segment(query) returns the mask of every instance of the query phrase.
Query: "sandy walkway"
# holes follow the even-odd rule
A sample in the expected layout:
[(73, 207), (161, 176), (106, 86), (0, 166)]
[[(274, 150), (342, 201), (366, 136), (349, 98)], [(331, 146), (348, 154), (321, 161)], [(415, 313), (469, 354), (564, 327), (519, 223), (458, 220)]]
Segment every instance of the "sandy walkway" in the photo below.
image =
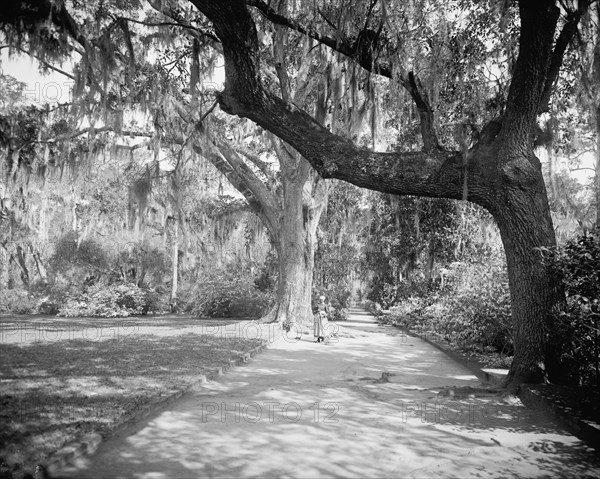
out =
[(595, 452), (541, 413), (524, 408), (518, 399), (465, 389), (481, 387), (476, 378), (468, 371), (425, 342), (401, 334), (396, 329), (376, 326), (368, 315), (356, 313), (340, 332), (338, 340), (327, 344), (314, 344), (310, 335), (299, 341), (276, 340), (271, 347), (247, 364), (236, 368), (165, 410), (157, 413), (127, 433), (102, 445), (93, 457), (81, 460), (61, 477), (172, 479), (180, 478), (245, 477), (294, 478), (347, 477), (368, 478), (457, 477), (600, 477), (600, 465)]

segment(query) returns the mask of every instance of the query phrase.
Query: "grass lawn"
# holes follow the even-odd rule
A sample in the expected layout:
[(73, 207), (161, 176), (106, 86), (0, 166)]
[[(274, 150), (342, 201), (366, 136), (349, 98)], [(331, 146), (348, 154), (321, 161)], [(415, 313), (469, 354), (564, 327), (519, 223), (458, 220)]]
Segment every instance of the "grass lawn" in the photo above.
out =
[[(36, 326), (32, 327), (35, 317), (12, 318), (2, 321), (4, 338), (14, 338), (19, 327), (25, 325), (30, 339), (25, 342), (0, 341), (0, 460), (10, 464), (19, 463), (29, 468), (45, 461), (52, 452), (92, 431), (105, 435), (129, 417), (140, 407), (187, 388), (199, 380), (201, 375), (212, 372), (261, 344), (260, 339), (246, 339), (242, 336), (203, 334), (198, 330), (199, 320), (179, 318), (163, 319), (149, 318), (145, 321), (140, 318), (114, 319), (110, 321), (94, 319), (44, 319), (46, 324), (53, 340), (43, 340), (43, 335), (38, 336), (36, 341), (30, 341)], [(109, 335), (102, 339), (86, 339), (89, 335), (63, 333), (83, 328), (89, 331), (110, 327)], [(207, 321), (211, 328), (228, 322)], [(129, 334), (113, 334), (119, 328)]]

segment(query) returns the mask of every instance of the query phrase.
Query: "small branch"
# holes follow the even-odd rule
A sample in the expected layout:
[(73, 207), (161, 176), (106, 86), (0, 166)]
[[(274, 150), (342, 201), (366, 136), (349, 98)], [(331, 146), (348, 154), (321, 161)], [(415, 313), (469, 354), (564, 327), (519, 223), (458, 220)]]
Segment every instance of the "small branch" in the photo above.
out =
[(163, 64), (163, 68), (169, 65), (173, 65), (170, 68), (166, 69), (166, 73), (171, 73), (176, 66), (179, 61), (180, 60), (185, 57), (189, 55), (192, 51), (191, 49), (186, 49), (184, 52), (175, 59), (170, 62)]
[[(98, 132), (114, 132), (114, 128), (109, 126), (97, 128), (89, 127), (70, 134), (63, 135), (56, 137), (43, 140), (33, 140), (26, 143), (19, 148), (19, 151), (26, 147), (36, 143), (43, 144), (51, 144), (66, 140), (70, 140), (91, 132), (97, 133)], [(155, 134), (148, 132), (139, 132), (123, 130), (120, 136), (123, 137), (129, 136), (130, 137), (148, 137), (152, 138)], [(130, 149), (134, 149), (142, 145), (135, 145)]]
[(337, 30), (337, 26), (334, 24), (329, 20), (321, 9), (322, 8), (318, 8), (317, 10), (318, 12), (329, 25), (335, 30)]
[(62, 108), (68, 107), (77, 104), (73, 102), (66, 102), (64, 103), (59, 103), (55, 106), (46, 110), (49, 113), (53, 112)]
[(142, 25), (152, 27), (177, 27), (189, 30), (196, 34), (204, 36), (218, 43), (220, 43), (219, 39), (212, 33), (206, 32), (196, 28), (191, 25), (183, 23), (175, 22), (152, 22), (137, 20), (132, 18), (124, 17), (118, 17), (125, 21)]
[(433, 109), (432, 109), (426, 96), (420, 90), (413, 72), (411, 71), (408, 75), (408, 81), (401, 81), (402, 85), (407, 89), (416, 104), (420, 119), (421, 134), (424, 144), (425, 151), (440, 150), (441, 148), (435, 129), (435, 119)]
[[(367, 40), (365, 33), (368, 25), (368, 20), (378, 0), (371, 0), (364, 29), (354, 40), (337, 34), (335, 39), (321, 34), (281, 15), (262, 0), (246, 0), (247, 4), (255, 7), (270, 21), (275, 24), (285, 26), (310, 37), (353, 60), (367, 71), (392, 79), (392, 67), (387, 63), (378, 61), (377, 58), (372, 58), (372, 45), (362, 43)], [(408, 79), (399, 77), (400, 84), (410, 93), (417, 106), (420, 118), (421, 130), (425, 150), (429, 151), (441, 148), (435, 129), (434, 114), (427, 98), (418, 86), (413, 73), (411, 72)], [(375, 44), (380, 37), (383, 26), (383, 22), (372, 40)]]
[(392, 71), (391, 67), (388, 63), (380, 62), (374, 62), (366, 55), (361, 55), (361, 49), (356, 47), (358, 38), (352, 39), (341, 35), (341, 33), (334, 38), (321, 34), (313, 29), (305, 27), (299, 23), (289, 19), (279, 14), (275, 10), (262, 0), (246, 0), (247, 4), (256, 8), (268, 20), (275, 24), (285, 26), (302, 34), (314, 39), (323, 44), (355, 61), (368, 71), (375, 73), (388, 78), (392, 78)]
[[(194, 149), (196, 153), (205, 158), (220, 172), (224, 175), (234, 188), (240, 192), (245, 198), (253, 212), (263, 219), (270, 233), (274, 239), (278, 236), (277, 216), (269, 199), (269, 195), (260, 199), (260, 187), (259, 190), (259, 196), (254, 192), (241, 172), (236, 170), (223, 153), (227, 153), (227, 147), (222, 150), (209, 139), (206, 139), (201, 146), (198, 141), (194, 142)], [(220, 146), (225, 146), (222, 142)], [(236, 164), (235, 159), (232, 164)]]
[(220, 40), (215, 35), (204, 32), (202, 32), (190, 24), (168, 5), (168, 3), (161, 0), (148, 0), (149, 5), (156, 11), (162, 15), (173, 20), (176, 25), (186, 29), (194, 36), (198, 38), (201, 36), (206, 36), (214, 40), (215, 42), (220, 44)]
[(585, 150), (581, 152), (574, 156), (568, 156), (569, 161), (577, 160), (579, 158), (584, 155), (588, 153), (593, 153), (593, 150)]
[(218, 104), (218, 100), (215, 100), (212, 105), (202, 116), (198, 121), (196, 124), (196, 129), (197, 129), (201, 126), (203, 122), (210, 113), (215, 109)]
[(272, 167), (267, 163), (259, 158), (259, 156), (249, 151), (248, 149), (237, 146), (233, 148), (236, 152), (242, 155), (254, 164), (268, 179), (272, 179)]
[(365, 23), (363, 29), (363, 31), (366, 31), (368, 27), (369, 20), (374, 7), (377, 3), (378, 0), (372, 0), (370, 4), (369, 9), (366, 16)]
[(57, 67), (44, 60), (38, 56), (27, 50), (23, 49), (19, 47), (14, 47), (18, 50), (34, 58), (39, 62), (46, 67), (55, 71), (75, 81), (76, 77), (73, 75), (64, 71)]

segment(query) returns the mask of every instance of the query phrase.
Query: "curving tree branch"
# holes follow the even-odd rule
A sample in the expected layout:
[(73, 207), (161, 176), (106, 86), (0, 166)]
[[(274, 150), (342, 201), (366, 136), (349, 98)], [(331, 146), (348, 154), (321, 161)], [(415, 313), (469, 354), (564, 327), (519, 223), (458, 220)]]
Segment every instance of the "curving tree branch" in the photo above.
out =
[[(462, 198), (463, 172), (463, 160), (460, 152), (435, 151), (380, 153), (357, 147), (349, 140), (332, 133), (304, 111), (270, 93), (263, 87), (259, 72), (258, 42), (255, 25), (243, 0), (228, 0), (217, 2), (206, 0), (191, 0), (212, 21), (216, 32), (222, 42), (226, 66), (225, 90), (218, 95), (222, 111), (248, 118), (275, 134), (293, 147), (316, 168), (323, 177), (343, 179), (359, 186), (397, 194), (411, 194), (436, 197)], [(469, 189), (470, 199), (485, 203), (484, 193), (486, 187)]]
[(257, 167), (267, 180), (273, 181), (274, 179), (273, 170), (270, 164), (264, 161), (256, 154), (252, 152), (247, 148), (239, 146), (235, 146), (234, 149), (237, 153), (241, 154)]

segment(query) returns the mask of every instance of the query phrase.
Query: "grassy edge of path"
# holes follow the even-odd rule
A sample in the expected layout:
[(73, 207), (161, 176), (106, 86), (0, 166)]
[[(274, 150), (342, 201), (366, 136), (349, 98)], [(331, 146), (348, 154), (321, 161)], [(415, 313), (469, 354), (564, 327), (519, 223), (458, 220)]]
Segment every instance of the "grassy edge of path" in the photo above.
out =
[[(166, 323), (159, 334), (139, 334), (117, 337), (106, 340), (73, 339), (58, 341), (41, 341), (25, 344), (0, 344), (0, 457), (0, 461), (12, 468), (16, 463), (26, 470), (31, 470), (39, 463), (45, 463), (54, 452), (94, 431), (106, 437), (140, 410), (162, 402), (165, 398), (186, 390), (198, 382), (203, 375), (208, 375), (238, 359), (265, 342), (258, 339), (247, 339), (242, 337), (199, 334), (196, 327), (199, 322), (191, 320), (188, 333), (185, 325), (178, 324), (172, 330)], [(80, 326), (95, 322), (90, 320), (78, 320)]]

